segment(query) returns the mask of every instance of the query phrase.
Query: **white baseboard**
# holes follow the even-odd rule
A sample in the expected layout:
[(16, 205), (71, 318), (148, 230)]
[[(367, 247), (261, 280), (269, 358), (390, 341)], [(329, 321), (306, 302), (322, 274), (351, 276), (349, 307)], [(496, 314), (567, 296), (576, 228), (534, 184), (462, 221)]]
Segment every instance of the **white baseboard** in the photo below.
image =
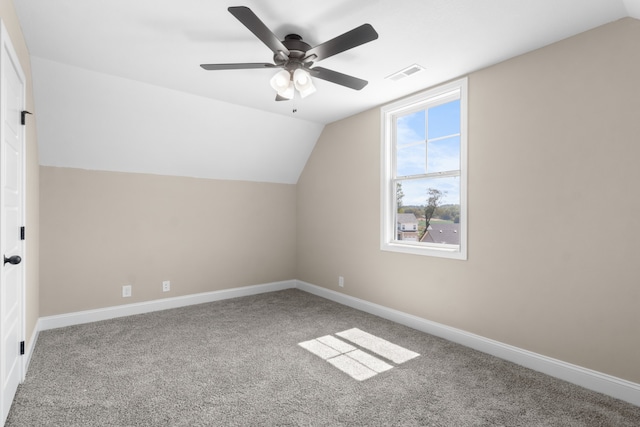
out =
[(284, 281), (229, 289), (156, 300), (97, 309), (44, 317), (39, 318), (38, 329), (40, 331), (110, 319), (120, 317), (147, 313), (151, 312), (228, 299), (293, 288), (298, 283), (294, 280)]
[(392, 309), (301, 281), (297, 281), (296, 288), (339, 303), (410, 327), (420, 331), (446, 339), (520, 365), (609, 396), (640, 406), (640, 384), (635, 383), (545, 356), (464, 331)]

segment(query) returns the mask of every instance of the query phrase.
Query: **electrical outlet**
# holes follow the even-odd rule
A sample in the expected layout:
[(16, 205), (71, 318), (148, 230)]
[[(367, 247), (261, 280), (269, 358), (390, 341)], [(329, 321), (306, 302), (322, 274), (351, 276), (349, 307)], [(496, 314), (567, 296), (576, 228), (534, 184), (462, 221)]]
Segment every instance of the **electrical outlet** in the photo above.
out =
[(338, 286), (340, 287), (344, 287), (344, 278), (343, 276), (339, 276), (338, 281)]
[(130, 285), (124, 285), (122, 288), (122, 297), (131, 297), (132, 295), (132, 286)]
[(170, 281), (167, 280), (162, 282), (162, 290), (163, 292), (167, 292), (170, 291)]

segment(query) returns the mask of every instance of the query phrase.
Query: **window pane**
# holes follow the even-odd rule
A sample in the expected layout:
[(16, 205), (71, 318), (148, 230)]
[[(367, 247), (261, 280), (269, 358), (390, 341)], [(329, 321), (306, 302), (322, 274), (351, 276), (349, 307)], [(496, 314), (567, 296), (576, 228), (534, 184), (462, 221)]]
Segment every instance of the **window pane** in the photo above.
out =
[(460, 139), (459, 135), (454, 137), (428, 142), (427, 169), (427, 173), (451, 171), (460, 169)]
[(444, 104), (433, 107), (428, 110), (428, 123), (429, 127), (428, 138), (433, 139), (460, 133), (460, 100), (456, 100)]
[(397, 176), (406, 176), (424, 174), (426, 170), (426, 143), (422, 142), (414, 145), (410, 145), (402, 147), (398, 146), (396, 159), (397, 163)]
[(411, 114), (400, 116), (398, 117), (396, 122), (397, 128), (397, 144), (399, 147), (407, 144), (412, 144), (416, 142), (426, 141), (426, 115), (424, 110), (422, 110)]
[(396, 123), (396, 144), (397, 148), (396, 159), (396, 174), (399, 176), (408, 176), (426, 173), (426, 111), (422, 110), (417, 112), (398, 117)]
[(397, 208), (396, 223), (397, 223), (396, 240), (406, 242), (414, 242), (449, 244), (458, 245), (460, 241), (460, 177), (445, 177), (441, 178), (406, 180), (398, 181), (397, 194), (402, 193), (403, 197)]
[(401, 189), (404, 196), (402, 202), (402, 206), (420, 206), (425, 207), (428, 203), (428, 189), (432, 188), (440, 191), (443, 195), (440, 200), (440, 204), (460, 204), (460, 176), (455, 177), (430, 178), (407, 180), (401, 180), (397, 181), (401, 184)]

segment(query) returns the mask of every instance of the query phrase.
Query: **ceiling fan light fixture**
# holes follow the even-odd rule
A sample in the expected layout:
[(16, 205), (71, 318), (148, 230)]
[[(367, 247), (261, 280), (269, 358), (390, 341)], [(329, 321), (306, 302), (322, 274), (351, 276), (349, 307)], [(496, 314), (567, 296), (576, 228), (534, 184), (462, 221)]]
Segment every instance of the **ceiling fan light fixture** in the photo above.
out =
[(293, 81), (292, 80), (292, 74), (288, 71), (283, 69), (277, 73), (271, 78), (270, 83), (271, 87), (277, 92), (280, 97), (288, 100), (293, 99), (295, 90)]
[(301, 96), (303, 99), (309, 95), (310, 95), (316, 92), (316, 90), (315, 86), (311, 85), (303, 90), (299, 90), (299, 92)]
[(279, 95), (283, 98), (290, 100), (294, 98), (295, 90), (294, 84), (290, 80), (288, 85), (285, 89), (277, 91), (278, 95)]
[(291, 85), (291, 74), (286, 70), (282, 70), (277, 73), (271, 78), (270, 83), (271, 87), (279, 93), (287, 90)]
[(303, 86), (307, 85), (310, 80), (310, 76), (308, 72), (303, 69), (299, 68), (294, 71), (293, 78), (296, 87)]
[(293, 76), (293, 80), (295, 87), (299, 92), (302, 99), (309, 95), (315, 92), (316, 90), (315, 86), (314, 86), (310, 75), (308, 71), (299, 68), (294, 71)]

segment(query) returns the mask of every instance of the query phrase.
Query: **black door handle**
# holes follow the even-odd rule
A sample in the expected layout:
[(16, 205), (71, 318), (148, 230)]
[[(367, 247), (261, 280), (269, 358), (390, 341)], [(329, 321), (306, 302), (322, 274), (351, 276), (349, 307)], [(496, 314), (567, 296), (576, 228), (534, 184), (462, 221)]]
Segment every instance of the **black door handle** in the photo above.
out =
[(4, 258), (4, 264), (9, 263), (15, 265), (19, 264), (21, 261), (22, 260), (20, 256), (16, 255), (9, 257), (8, 259), (5, 255)]

